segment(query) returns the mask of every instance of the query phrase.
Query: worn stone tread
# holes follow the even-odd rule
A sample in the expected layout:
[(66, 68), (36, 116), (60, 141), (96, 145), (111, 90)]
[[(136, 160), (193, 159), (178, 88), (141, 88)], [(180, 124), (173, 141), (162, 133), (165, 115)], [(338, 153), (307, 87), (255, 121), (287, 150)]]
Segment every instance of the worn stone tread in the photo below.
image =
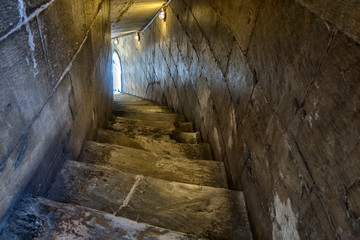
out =
[(154, 105), (153, 106), (149, 105), (143, 105), (137, 104), (133, 105), (129, 104), (123, 104), (115, 102), (113, 110), (115, 111), (119, 111), (139, 113), (174, 113), (166, 107), (162, 106)]
[(226, 173), (222, 162), (209, 161), (205, 160), (190, 160), (182, 158), (162, 159), (156, 157), (151, 153), (146, 151), (110, 144), (89, 141), (84, 144), (78, 161), (83, 162), (101, 165), (107, 165), (125, 172), (144, 175), (167, 180), (216, 187), (227, 187)]
[(114, 104), (116, 107), (116, 104), (123, 105), (144, 105), (153, 106), (158, 105), (156, 102), (142, 98), (132, 95), (124, 93), (122, 93), (120, 94), (114, 95)]
[[(129, 174), (107, 167), (71, 161), (67, 161), (51, 189), (48, 197), (57, 201), (81, 205), (108, 212), (117, 216), (122, 216), (134, 220), (204, 238), (215, 239), (251, 239), (251, 235), (243, 196), (241, 192), (228, 190), (223, 188), (216, 188), (168, 181), (155, 178)], [(95, 198), (97, 193), (99, 199)]]
[(97, 137), (96, 135), (95, 141), (102, 143), (106, 143), (115, 144), (127, 147), (129, 147), (137, 149), (145, 150), (139, 143), (130, 138), (123, 134), (119, 132), (114, 131), (110, 130), (100, 129), (97, 132)]
[(113, 110), (114, 115), (126, 118), (141, 120), (154, 121), (168, 121), (173, 122), (180, 121), (184, 122), (186, 121), (184, 116), (180, 114), (172, 113), (157, 113), (149, 112), (151, 113), (145, 112), (135, 112), (124, 110)]
[(213, 160), (211, 149), (210, 145), (206, 143), (193, 144), (179, 143), (172, 141), (162, 141), (158, 139), (154, 139), (150, 137), (137, 136), (137, 138), (131, 138), (122, 133), (117, 131), (100, 129), (99, 128), (97, 136), (95, 140), (96, 142), (114, 144), (122, 146), (145, 150), (150, 151), (156, 156), (160, 158), (165, 158), (169, 159), (178, 158), (183, 158), (203, 160)]
[(108, 129), (120, 132), (127, 136), (131, 138), (135, 138), (139, 136), (148, 136), (154, 139), (160, 139), (158, 138), (170, 140), (170, 134), (176, 130), (173, 122), (169, 121), (152, 121), (137, 119), (132, 119), (121, 117), (115, 117), (112, 122), (108, 122)]
[(176, 130), (186, 132), (194, 132), (194, 126), (192, 122), (175, 122), (174, 125), (176, 129)]
[(193, 132), (195, 133), (190, 132), (186, 132), (176, 131), (171, 134), (171, 138), (175, 140), (180, 143), (186, 143), (193, 144), (200, 143), (201, 141), (201, 136), (199, 132)]
[(21, 200), (16, 205), (4, 227), (0, 233), (0, 239), (22, 240), (23, 239), (64, 239), (68, 240), (75, 239), (90, 239), (109, 240), (130, 239), (155, 240), (180, 239), (178, 240), (198, 239), (197, 237), (149, 225), (150, 224), (139, 223), (131, 220), (95, 210), (75, 205), (65, 204), (39, 197), (26, 196)]

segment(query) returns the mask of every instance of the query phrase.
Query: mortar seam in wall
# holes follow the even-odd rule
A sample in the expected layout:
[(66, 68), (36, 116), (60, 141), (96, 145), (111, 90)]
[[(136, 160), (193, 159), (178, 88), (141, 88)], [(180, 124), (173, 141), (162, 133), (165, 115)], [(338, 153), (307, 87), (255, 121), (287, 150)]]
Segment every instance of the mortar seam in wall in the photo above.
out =
[[(193, 13), (191, 8), (189, 7), (188, 7), (189, 11), (192, 16), (194, 20), (198, 26), (204, 39), (205, 39), (210, 50), (214, 58), (218, 68), (219, 68), (221, 73), (222, 73), (223, 77), (223, 79), (225, 78), (224, 74), (220, 67), (220, 62), (217, 58), (214, 53), (214, 51), (211, 46), (210, 42), (206, 35), (205, 35), (203, 30), (201, 26), (195, 17), (195, 15)], [(184, 5), (188, 6), (184, 1), (182, 0)], [(183, 26), (179, 19), (178, 20), (181, 26)], [(187, 31), (185, 30), (184, 30), (185, 32)], [(183, 29), (185, 29), (184, 27)]]
[[(160, 51), (163, 56), (164, 59), (170, 75), (175, 89), (176, 90), (177, 98), (180, 99), (179, 97), (178, 88), (177, 90), (177, 85), (175, 83), (174, 77), (171, 72), (170, 69), (169, 65), (161, 50), (159, 43), (157, 43), (159, 46)], [(170, 57), (174, 60), (174, 59), (169, 48), (168, 47)], [(164, 36), (161, 34), (162, 38), (165, 40)], [(161, 33), (161, 32), (159, 28), (158, 29), (160, 33)], [(177, 68), (177, 65), (174, 66)], [(166, 43), (165, 45), (167, 46)], [(173, 107), (174, 109), (174, 106)]]
[[(242, 53), (242, 57), (244, 58), (246, 66), (247, 65), (252, 73), (253, 77), (254, 84), (253, 85), (253, 92), (258, 82), (256, 71), (254, 67), (250, 62), (248, 58), (248, 52), (249, 48), (257, 23), (260, 12), (261, 7), (261, 3), (259, 6), (257, 10), (256, 18), (254, 24), (247, 48), (246, 52), (241, 46), (230, 29), (228, 25), (224, 22), (223, 18), (219, 12), (219, 10), (211, 3), (209, 3), (209, 4), (219, 16), (225, 27), (226, 27), (230, 34), (234, 39), (235, 44), (239, 47)], [(230, 91), (230, 86), (229, 88), (228, 82), (226, 78), (229, 68), (229, 64), (231, 55), (233, 50), (233, 47), (228, 57), (227, 69), (224, 75), (224, 80), (226, 83), (229, 95), (230, 95), (231, 99), (233, 99), (233, 97)], [(249, 100), (245, 109), (246, 112), (250, 103), (250, 100)], [(193, 16), (195, 20), (195, 16), (193, 15)], [(201, 26), (198, 23), (199, 27)], [(253, 94), (249, 95), (252, 96), (252, 95)]]
[(294, 1), (301, 7), (304, 8), (309, 11), (313, 14), (317, 16), (326, 22), (328, 22), (335, 26), (337, 30), (343, 33), (348, 37), (359, 44), (360, 44), (360, 38), (358, 39), (357, 40), (355, 34), (352, 34), (344, 30), (342, 30), (342, 28), (337, 25), (339, 24), (334, 23), (331, 21), (326, 19), (325, 16), (320, 15), (320, 13), (315, 11), (314, 9), (311, 9), (305, 5), (301, 4), (299, 1), (299, 0)]
[[(56, 151), (55, 156), (50, 163), (45, 176), (44, 175), (44, 179), (48, 179), (49, 178), (49, 174), (48, 174), (54, 165), (60, 152), (61, 152), (62, 157), (60, 166), (56, 172), (60, 172), (61, 170), (61, 166), (63, 165), (64, 161), (64, 156), (65, 141), (63, 140), (58, 146), (57, 150)], [(40, 183), (37, 189), (35, 194), (38, 196), (41, 190), (43, 185), (41, 184)], [(49, 186), (49, 190), (54, 183), (55, 183), (55, 179), (53, 179), (50, 184)], [(47, 195), (46, 197), (48, 197)]]
[(253, 29), (252, 29), (250, 37), (247, 48), (245, 52), (245, 55), (248, 56), (249, 49), (252, 42), (254, 33), (255, 33), (255, 29), (256, 29), (259, 17), (261, 12), (262, 6), (260, 3), (259, 6), (257, 10), (256, 20), (255, 18), (255, 20)]
[[(336, 235), (337, 239), (341, 239), (336, 229), (331, 216), (328, 210), (328, 208), (323, 199), (322, 196), (318, 190), (318, 188), (316, 184), (304, 157), (303, 156), (301, 151), (298, 145), (297, 144), (296, 140), (293, 136), (293, 140), (302, 158), (308, 173), (309, 173), (315, 190), (316, 194), (318, 198), (321, 202), (325, 211), (331, 226)], [(266, 104), (269, 106), (271, 113), (276, 120), (278, 122), (279, 122), (277, 114), (271, 106), (268, 101), (266, 97), (263, 93), (262, 87), (260, 84), (259, 87), (261, 89), (262, 95), (265, 99), (266, 100)], [(287, 129), (283, 129), (282, 125), (280, 124), (279, 123), (280, 129), (281, 129), (283, 133), (287, 133), (289, 131)], [(298, 170), (299, 172), (299, 168), (297, 165)], [(254, 90), (253, 92), (252, 96), (254, 94)]]
[[(185, 29), (183, 25), (177, 15), (176, 13), (175, 15), (175, 13), (171, 6), (170, 7), (170, 8), (172, 11), (177, 20), (177, 21), (182, 28), (185, 34), (189, 40), (191, 44), (192, 48), (196, 55), (198, 59), (200, 59), (200, 55), (199, 57), (197, 50), (196, 52), (194, 45), (191, 40), (190, 36), (186, 30)], [(189, 7), (187, 7), (189, 11), (190, 11)]]
[[(201, 31), (202, 36), (206, 39), (208, 45), (216, 62), (217, 66), (219, 69), (221, 73), (223, 78), (222, 81), (224, 81), (228, 93), (232, 101), (233, 98), (226, 78), (226, 77), (228, 70), (230, 59), (233, 49), (234, 45), (233, 45), (231, 50), (228, 56), (227, 57), (227, 63), (225, 73), (220, 69), (219, 62), (215, 56), (214, 52), (211, 47), (209, 43), (210, 43), (208, 39), (206, 38), (204, 33), (202, 29), (196, 19), (192, 12), (192, 11), (188, 5), (185, 6), (187, 6), (187, 10), (191, 13), (198, 26)], [(174, 14), (187, 37), (188, 37), (189, 41), (190, 42), (193, 49), (193, 50), (197, 56), (198, 59), (200, 59), (188, 33), (179, 18)], [(234, 40), (234, 44), (237, 44), (240, 48), (241, 49), (234, 36), (232, 35), (230, 36), (232, 36)], [(247, 60), (245, 63), (249, 66), (250, 70), (253, 70)], [(244, 52), (243, 55), (245, 59), (246, 60), (248, 59), (245, 57)], [(181, 51), (179, 51), (180, 53), (181, 55)], [(255, 81), (257, 80), (255, 79), (254, 79)]]
[[(303, 174), (300, 170), (299, 164), (298, 161), (295, 160), (295, 157), (293, 157), (294, 161), (294, 163), (298, 172), (300, 180), (300, 198), (301, 198), (303, 194), (302, 191), (302, 186), (303, 186), (301, 182), (303, 182)], [(308, 190), (307, 185), (305, 185), (306, 193), (309, 198), (310, 202), (311, 205), (313, 209), (316, 209), (315, 204), (314, 206), (312, 199), (311, 201), (311, 197), (309, 189)], [(314, 211), (315, 214), (317, 219), (318, 219), (320, 227), (323, 233), (324, 232), (325, 232), (322, 226), (320, 217), (317, 211)], [(289, 142), (287, 139), (287, 137), (286, 137), (286, 141)], [(291, 138), (294, 140), (294, 137)], [(287, 134), (285, 135), (288, 136)]]
[[(197, 53), (191, 40), (191, 39), (188, 34), (183, 25), (180, 21), (178, 17), (176, 15), (172, 8), (170, 7), (176, 17), (179, 24), (182, 27), (183, 31), (188, 38), (190, 42), (194, 52), (197, 54)], [(218, 113), (217, 115), (216, 110), (214, 107), (214, 111), (216, 114), (216, 120), (219, 124)], [(169, 66), (166, 60), (161, 50), (161, 52), (168, 68), (169, 70)], [(171, 52), (169, 48), (169, 54), (173, 59)], [(177, 49), (180, 54), (181, 54), (181, 52), (177, 45)], [(196, 95), (196, 98), (199, 104), (200, 104), (198, 97)], [(171, 71), (169, 71), (169, 72), (173, 80), (173, 77), (171, 73)], [(221, 136), (224, 143), (223, 135), (222, 133)], [(176, 84), (174, 84), (175, 88), (177, 88)], [(164, 38), (163, 34), (162, 36), (161, 34), (162, 38)], [(198, 59), (200, 58), (197, 55)], [(225, 150), (225, 153), (227, 156), (226, 152)], [(175, 67), (177, 68), (176, 64)], [(158, 30), (160, 30), (159, 27)], [(159, 31), (160, 33), (162, 32), (160, 31)], [(159, 49), (161, 49), (160, 46)], [(191, 13), (190, 9), (189, 10)], [(185, 93), (186, 95), (186, 92)]]
[(48, 53), (46, 50), (43, 34), (40, 26), (40, 20), (37, 15), (36, 17), (37, 25), (38, 25), (38, 29), (40, 37), (42, 47), (44, 54), (45, 59), (47, 67), (47, 71), (50, 79), (52, 80), (53, 76), (51, 72), (50, 72), (52, 69), (50, 65), (50, 63)]
[[(254, 166), (253, 168), (251, 153), (250, 155), (249, 160), (251, 164), (252, 168), (251, 166), (252, 172), (250, 176), (251, 180), (254, 184), (255, 184), (257, 193), (260, 199), (260, 203), (262, 208), (262, 212), (265, 213), (268, 211), (268, 210), (269, 209), (265, 208), (264, 203), (265, 202), (260, 191), (259, 186), (257, 181), (257, 177), (254, 177), (254, 175), (256, 175), (254, 171)], [(251, 221), (250, 215), (249, 216), (249, 220)], [(245, 202), (247, 206), (247, 201), (245, 201)], [(245, 197), (245, 192), (244, 195)], [(250, 213), (250, 211), (248, 212)]]
[(128, 12), (134, 3), (134, 0), (129, 0), (131, 1), (126, 2), (126, 6), (120, 10), (120, 14), (117, 16), (115, 24), (116, 23), (118, 23), (124, 15), (125, 14)]
[[(171, 6), (170, 7), (170, 8), (174, 14), (175, 18), (176, 16), (177, 21), (183, 30), (183, 31), (187, 37), (190, 43), (191, 43), (192, 49), (195, 53), (198, 59), (200, 59), (200, 58), (196, 50), (195, 49), (194, 44), (193, 44), (189, 35), (185, 28), (178, 17), (177, 16)], [(169, 55), (174, 59), (171, 53), (171, 51), (169, 48)], [(176, 46), (179, 53), (182, 55), (180, 51), (178, 46)], [(200, 105), (200, 103), (198, 97), (197, 96), (197, 100)], [(188, 6), (187, 9), (191, 12), (190, 8)], [(177, 65), (174, 66), (177, 68)], [(166, 58), (164, 58), (165, 60), (166, 62)], [(170, 74), (171, 76), (171, 72), (170, 70)], [(223, 76), (224, 76), (222, 72), (221, 72)], [(215, 56), (214, 59), (216, 60)], [(163, 34), (162, 37), (164, 37)], [(160, 30), (159, 27), (158, 29)], [(203, 32), (202, 33), (204, 36)], [(170, 69), (169, 66), (168, 68)], [(202, 69), (203, 71), (203, 66)], [(223, 79), (225, 79), (224, 77)], [(160, 32), (161, 34), (161, 31)], [(218, 63), (217, 64), (218, 66)]]
[(19, 30), (19, 29), (27, 24), (36, 17), (42, 12), (55, 2), (57, 0), (51, 0), (51, 1), (43, 5), (27, 17), (28, 16), (21, 16), (25, 19), (22, 20), (21, 18), (17, 25), (6, 34), (0, 38), (0, 42), (2, 41), (12, 34)]
[[(162, 93), (164, 93), (163, 87), (161, 86), (161, 82), (159, 81), (154, 81), (154, 83), (158, 83), (158, 84), (160, 88)], [(157, 75), (156, 72), (154, 67), (153, 69), (154, 77), (155, 75), (157, 79), (158, 77)], [(161, 53), (162, 56), (162, 52), (159, 46), (159, 50)], [(164, 63), (166, 61), (163, 55)], [(154, 47), (154, 54), (156, 50)], [(155, 59), (155, 56), (154, 57)]]
[(327, 46), (315, 71), (311, 81), (305, 91), (304, 96), (301, 100), (301, 101), (295, 114), (297, 113), (300, 108), (304, 107), (304, 106), (310, 90), (312, 86), (313, 86), (317, 79), (317, 76), (323, 64), (323, 63), (327, 56), (330, 48), (334, 39), (337, 34), (337, 29), (334, 29), (332, 33)]
[[(164, 62), (165, 62), (168, 69), (168, 71), (171, 77), (177, 93), (178, 97), (178, 99), (180, 99), (179, 96), (178, 90), (174, 80), (174, 76), (172, 76), (168, 62), (167, 63), (166, 58), (163, 53), (160, 47), (160, 44), (157, 42), (158, 47), (164, 60)], [(164, 37), (161, 33), (160, 29), (158, 27), (158, 29), (160, 33), (162, 38), (163, 38), (163, 42), (165, 42), (165, 38)], [(168, 47), (170, 57), (172, 58), (175, 63), (175, 61), (173, 57), (169, 48)], [(177, 70), (177, 65), (174, 65)], [(165, 43), (165, 45), (167, 49), (167, 45)], [(197, 98), (197, 100), (199, 104), (199, 100)]]
[(308, 164), (306, 159), (301, 150), (294, 136), (292, 136), (292, 138), (296, 147), (305, 166), (310, 176), (315, 192), (321, 203), (322, 204), (328, 218), (328, 220), (335, 233), (337, 239), (341, 239), (341, 238), (337, 230), (332, 217), (326, 204), (322, 196), (322, 195), (318, 189), (317, 185), (313, 176), (311, 172)]
[[(215, 60), (216, 60), (216, 64), (217, 64), (219, 68), (219, 64), (215, 56), (207, 38), (206, 38), (204, 33), (196, 19), (192, 12), (190, 8), (186, 5), (189, 12), (192, 15), (201, 31), (201, 32), (209, 47), (210, 48)], [(190, 38), (186, 29), (178, 17), (174, 14), (176, 17), (179, 24), (188, 38), (190, 42), (195, 53), (197, 54), (195, 50), (194, 46)], [(230, 93), (228, 84), (226, 80), (223, 72), (221, 71), (223, 77), (222, 81), (223, 80), (226, 86), (226, 88), (230, 97), (232, 98), (231, 94)], [(230, 187), (234, 187), (234, 183), (231, 179), (231, 174), (229, 174), (228, 181), (228, 185), (229, 183)], [(217, 113), (216, 107), (214, 107), (215, 116), (219, 126), (220, 126), (219, 116)], [(224, 138), (223, 129), (220, 127), (221, 139), (223, 143), (225, 143)], [(229, 155), (228, 154), (226, 150), (226, 148), (223, 149), (225, 157)], [(228, 157), (225, 165), (230, 166)], [(214, 104), (214, 101), (211, 96), (209, 96), (211, 99)], [(228, 63), (229, 61), (231, 52), (228, 57)], [(224, 158), (220, 160), (225, 163)], [(171, 10), (175, 13), (173, 9), (171, 7)], [(178, 47), (179, 54), (180, 53), (181, 55), (181, 50), (180, 52)], [(227, 67), (228, 69), (228, 65), (227, 63)]]
[[(100, 7), (94, 19), (87, 32), (86, 33), (85, 37), (68, 65), (58, 79), (59, 79), (57, 83), (53, 89), (51, 91), (49, 95), (42, 106), (41, 105), (40, 109), (27, 124), (24, 131), (13, 146), (9, 148), (9, 150), (5, 155), (0, 161), (0, 166), (6, 162), (10, 156), (15, 150), (23, 138), (27, 135), (30, 128), (38, 117), (39, 117), (42, 111), (50, 100), (65, 76), (67, 74), (71, 67), (73, 62), (82, 49), (82, 47), (87, 39), (90, 32), (94, 24), (96, 19), (99, 15), (99, 14), (101, 7)], [(100, 5), (102, 6), (103, 0)], [(56, 0), (53, 0), (51, 3), (55, 1)], [(2, 40), (1, 38), (0, 41)], [(1, 168), (0, 171), (1, 173)]]

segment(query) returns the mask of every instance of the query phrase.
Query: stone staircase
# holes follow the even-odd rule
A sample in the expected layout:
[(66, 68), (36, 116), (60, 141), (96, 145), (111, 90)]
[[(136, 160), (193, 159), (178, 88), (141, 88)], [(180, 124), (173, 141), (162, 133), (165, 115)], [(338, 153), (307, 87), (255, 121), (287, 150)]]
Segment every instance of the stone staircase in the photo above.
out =
[(173, 113), (166, 108), (149, 101), (129, 95), (115, 95), (113, 121), (108, 123), (108, 128), (99, 130), (95, 141), (88, 141), (84, 143), (81, 155), (77, 161), (67, 160), (56, 177), (46, 197), (26, 196), (15, 206), (0, 234), (0, 239), (237, 239), (235, 240), (252, 239), (242, 192), (228, 190), (223, 163), (212, 160), (211, 150), (208, 144), (200, 143), (200, 134), (193, 131), (193, 123), (186, 122), (184, 116)]

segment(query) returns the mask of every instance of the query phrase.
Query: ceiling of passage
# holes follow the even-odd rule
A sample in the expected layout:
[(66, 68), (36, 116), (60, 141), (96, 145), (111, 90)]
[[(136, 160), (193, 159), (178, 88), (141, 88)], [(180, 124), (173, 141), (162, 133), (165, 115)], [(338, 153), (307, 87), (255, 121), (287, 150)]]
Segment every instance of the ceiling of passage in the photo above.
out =
[(125, 35), (143, 30), (166, 2), (166, 0), (111, 0), (111, 19), (112, 33), (112, 37), (119, 37), (117, 36)]

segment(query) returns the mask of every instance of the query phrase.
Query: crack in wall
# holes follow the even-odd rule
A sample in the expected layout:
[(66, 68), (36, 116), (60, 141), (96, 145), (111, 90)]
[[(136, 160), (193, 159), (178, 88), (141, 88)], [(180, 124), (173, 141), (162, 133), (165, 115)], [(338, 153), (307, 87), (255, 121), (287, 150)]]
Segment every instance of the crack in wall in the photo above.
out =
[(304, 107), (306, 100), (312, 86), (313, 86), (317, 79), (316, 78), (321, 68), (323, 63), (327, 56), (328, 52), (335, 37), (337, 33), (337, 31), (338, 30), (334, 29), (331, 35), (326, 49), (325, 50), (325, 51), (315, 71), (311, 81), (307, 88), (306, 88), (304, 96), (301, 101), (295, 113), (295, 115), (298, 111), (300, 109)]

